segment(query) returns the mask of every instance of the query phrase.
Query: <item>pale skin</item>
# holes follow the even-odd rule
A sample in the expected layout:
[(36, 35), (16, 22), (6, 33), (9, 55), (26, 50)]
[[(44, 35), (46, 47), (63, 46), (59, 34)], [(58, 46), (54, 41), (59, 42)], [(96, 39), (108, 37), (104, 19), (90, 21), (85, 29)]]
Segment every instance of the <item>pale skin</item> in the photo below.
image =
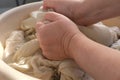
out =
[(53, 9), (57, 12), (62, 14), (68, 17), (76, 23), (82, 25), (89, 25), (100, 21), (106, 19), (118, 16), (120, 15), (120, 0), (44, 0), (44, 9), (52, 8)]
[[(62, 60), (68, 58), (70, 58), (76, 61), (77, 64), (94, 78), (96, 79), (94, 80), (120, 80), (120, 52), (118, 51), (102, 45), (93, 41), (88, 38), (82, 33), (78, 30), (77, 26), (78, 25), (74, 24), (79, 22), (82, 25), (89, 25), (93, 23), (97, 22), (101, 20), (113, 17), (120, 15), (120, 14), (119, 10), (117, 10), (119, 6), (118, 4), (120, 1), (120, 0), (111, 0), (106, 3), (102, 4), (104, 0), (90, 0), (88, 0), (92, 2), (85, 2), (90, 6), (97, 6), (96, 8), (94, 7), (92, 9), (86, 5), (86, 7), (80, 9), (84, 11), (83, 13), (89, 12), (91, 16), (92, 17), (85, 17), (85, 16), (81, 18), (80, 17), (76, 18), (77, 17), (74, 18), (75, 15), (71, 15), (64, 12), (64, 9), (63, 11), (61, 10), (65, 8), (60, 9), (60, 5), (56, 6), (53, 6), (55, 4), (62, 4), (62, 1), (64, 2), (64, 6), (62, 5), (63, 8), (65, 5), (70, 6), (66, 4), (69, 2), (78, 2), (81, 0), (73, 0), (44, 0), (44, 8), (51, 8), (55, 9), (56, 12), (49, 12), (44, 16), (45, 20), (51, 21), (49, 22), (51, 23), (44, 24), (44, 22), (38, 22), (36, 28), (37, 33), (37, 37), (39, 41), (40, 47), (42, 48), (43, 54), (46, 58), (54, 60)], [(101, 11), (100, 15), (96, 16), (91, 12), (96, 13), (95, 11), (98, 9), (102, 9), (103, 11), (104, 12)], [(94, 5), (94, 1), (95, 1), (96, 4)], [(78, 16), (76, 12), (75, 14)], [(105, 14), (104, 16), (101, 14)], [(73, 20), (74, 22), (70, 21)], [(58, 12), (60, 13), (55, 13)], [(84, 22), (83, 24), (81, 23)], [(113, 8), (112, 6), (113, 4)]]

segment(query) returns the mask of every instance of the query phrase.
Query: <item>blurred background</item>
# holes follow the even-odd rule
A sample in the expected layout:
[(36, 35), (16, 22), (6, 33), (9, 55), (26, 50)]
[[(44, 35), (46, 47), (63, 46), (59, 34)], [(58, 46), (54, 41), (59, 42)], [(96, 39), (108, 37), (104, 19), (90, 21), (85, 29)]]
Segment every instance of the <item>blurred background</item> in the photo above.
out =
[(29, 3), (34, 2), (41, 1), (43, 0), (0, 0), (0, 13), (4, 13), (3, 12), (12, 8), (18, 6)]

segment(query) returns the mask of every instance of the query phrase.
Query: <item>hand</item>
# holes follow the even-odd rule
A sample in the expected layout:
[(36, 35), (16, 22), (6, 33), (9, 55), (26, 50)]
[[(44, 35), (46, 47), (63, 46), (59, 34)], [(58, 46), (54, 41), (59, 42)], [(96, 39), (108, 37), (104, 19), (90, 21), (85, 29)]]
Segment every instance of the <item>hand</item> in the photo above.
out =
[(120, 7), (120, 0), (43, 0), (44, 2), (43, 7), (44, 5), (44, 9), (52, 8), (53, 9), (57, 12), (62, 14), (66, 16), (72, 20), (77, 24), (87, 26), (85, 25), (90, 25), (98, 22), (102, 20), (118, 16), (120, 15), (120, 10), (118, 10)]
[(77, 27), (76, 24), (75, 24), (70, 20), (66, 17), (60, 14), (53, 12), (48, 12), (47, 14), (46, 12), (45, 18), (44, 16), (45, 20), (47, 20), (51, 22), (46, 24), (45, 23), (39, 22), (38, 21), (36, 29), (37, 35), (37, 37), (39, 41), (40, 46), (43, 52), (43, 55), (49, 59), (57, 60), (61, 60), (66, 58), (70, 58), (69, 49), (68, 49), (71, 42), (71, 40), (75, 35), (80, 33), (80, 32)]
[(81, 17), (82, 19), (86, 14), (87, 13), (85, 8), (82, 3), (84, 0), (44, 0), (43, 6), (45, 6), (42, 8), (47, 9), (51, 8), (54, 9), (55, 12), (60, 13), (66, 16), (72, 20), (76, 23), (80, 24), (79, 23), (78, 21)]

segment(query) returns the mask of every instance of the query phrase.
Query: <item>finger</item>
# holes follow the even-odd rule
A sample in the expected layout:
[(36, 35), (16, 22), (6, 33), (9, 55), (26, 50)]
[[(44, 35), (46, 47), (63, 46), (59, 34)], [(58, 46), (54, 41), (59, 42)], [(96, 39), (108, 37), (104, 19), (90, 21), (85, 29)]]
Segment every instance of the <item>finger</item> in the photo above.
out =
[(54, 8), (56, 4), (56, 0), (43, 0), (43, 9), (51, 9), (52, 8), (53, 9)]
[(44, 27), (44, 23), (40, 22), (37, 22), (35, 27), (37, 38), (42, 27), (43, 28)]
[(43, 49), (43, 57), (44, 55), (47, 59), (52, 60), (60, 60), (54, 56), (53, 57), (53, 52), (49, 51), (44, 51)]
[(39, 42), (40, 47), (41, 47), (40, 40), (40, 31), (42, 28), (43, 26), (44, 28), (44, 23), (40, 22), (37, 22), (36, 24), (35, 31), (36, 29), (36, 34), (35, 34)]
[(46, 20), (52, 22), (53, 22), (62, 18), (63, 16), (64, 15), (54, 12), (47, 12), (44, 17), (45, 19)]
[(37, 22), (36, 25), (35, 29), (37, 30), (41, 29), (44, 25), (44, 23), (42, 22)]

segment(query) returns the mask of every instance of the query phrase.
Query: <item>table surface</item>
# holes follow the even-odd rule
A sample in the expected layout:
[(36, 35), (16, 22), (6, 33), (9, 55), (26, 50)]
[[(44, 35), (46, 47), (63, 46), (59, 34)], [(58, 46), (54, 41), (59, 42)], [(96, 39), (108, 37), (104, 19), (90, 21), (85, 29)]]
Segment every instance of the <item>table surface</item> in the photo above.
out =
[(110, 26), (116, 26), (120, 27), (120, 16), (115, 18), (114, 18), (103, 21), (104, 24)]

